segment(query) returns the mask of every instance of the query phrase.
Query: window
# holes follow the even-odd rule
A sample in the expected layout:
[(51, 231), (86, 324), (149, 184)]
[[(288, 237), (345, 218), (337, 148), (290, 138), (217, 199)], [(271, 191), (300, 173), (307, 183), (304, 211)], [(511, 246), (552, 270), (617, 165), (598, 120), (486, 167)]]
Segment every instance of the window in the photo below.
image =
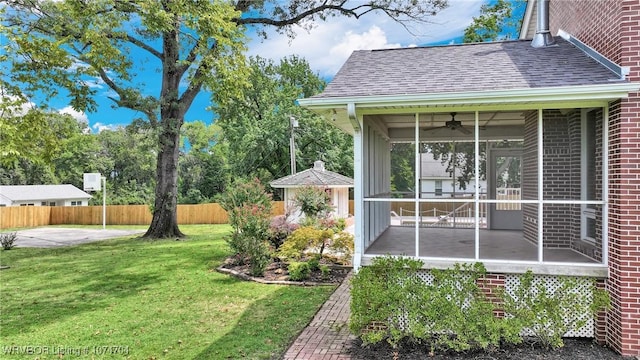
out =
[(41, 204), (41, 206), (47, 206), (47, 202), (46, 201), (42, 201)]
[(442, 180), (435, 180), (435, 196), (442, 196), (443, 191), (442, 186)]
[(82, 206), (82, 201), (71, 201), (71, 206)]

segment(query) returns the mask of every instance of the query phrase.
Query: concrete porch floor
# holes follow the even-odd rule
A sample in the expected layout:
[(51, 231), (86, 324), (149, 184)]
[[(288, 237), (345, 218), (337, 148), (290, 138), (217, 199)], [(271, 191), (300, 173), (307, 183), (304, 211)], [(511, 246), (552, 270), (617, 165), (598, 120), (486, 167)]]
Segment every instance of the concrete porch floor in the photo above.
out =
[[(421, 227), (419, 231), (419, 257), (460, 258), (474, 259), (474, 229), (462, 228), (427, 228)], [(496, 230), (480, 229), (480, 260), (500, 260), (537, 261), (537, 246), (525, 240), (522, 231)], [(414, 238), (415, 230), (414, 226), (389, 226), (365, 251), (365, 255), (398, 255), (415, 256), (415, 242)], [(543, 251), (543, 260), (551, 262), (586, 263), (597, 263), (596, 261), (575, 251), (570, 249), (548, 248)]]

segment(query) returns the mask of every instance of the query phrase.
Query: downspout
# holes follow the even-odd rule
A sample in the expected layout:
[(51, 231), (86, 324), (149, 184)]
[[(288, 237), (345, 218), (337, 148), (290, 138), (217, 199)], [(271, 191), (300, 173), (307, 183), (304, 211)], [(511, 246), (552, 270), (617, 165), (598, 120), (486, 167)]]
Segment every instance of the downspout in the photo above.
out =
[(549, 30), (549, 0), (537, 0), (537, 15), (536, 32), (530, 45), (535, 48), (540, 48), (550, 46), (555, 44), (555, 41)]

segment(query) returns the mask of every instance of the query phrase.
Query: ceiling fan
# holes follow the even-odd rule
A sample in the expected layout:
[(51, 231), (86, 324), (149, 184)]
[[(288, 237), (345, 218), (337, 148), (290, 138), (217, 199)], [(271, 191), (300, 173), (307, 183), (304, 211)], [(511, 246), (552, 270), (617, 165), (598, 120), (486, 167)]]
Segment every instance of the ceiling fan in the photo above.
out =
[(464, 134), (468, 135), (472, 133), (469, 129), (465, 128), (459, 120), (455, 120), (456, 112), (452, 112), (451, 115), (451, 120), (447, 121), (444, 126), (429, 128), (423, 129), (426, 131), (430, 131), (439, 129), (446, 128), (459, 131)]

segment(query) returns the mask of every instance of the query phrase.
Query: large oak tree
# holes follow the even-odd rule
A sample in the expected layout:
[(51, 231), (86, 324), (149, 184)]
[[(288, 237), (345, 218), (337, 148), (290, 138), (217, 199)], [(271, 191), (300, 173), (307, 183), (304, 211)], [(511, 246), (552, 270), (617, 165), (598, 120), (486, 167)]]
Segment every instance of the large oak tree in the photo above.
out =
[[(5, 0), (1, 34), (8, 40), (6, 48), (9, 70), (2, 74), (2, 82), (7, 88), (16, 89), (28, 97), (38, 94), (54, 97), (66, 94), (75, 110), (96, 111), (95, 90), (91, 83), (97, 78), (113, 91), (112, 99), (115, 106), (129, 108), (142, 114), (157, 133), (158, 147), (155, 199), (152, 222), (145, 236), (155, 238), (182, 236), (177, 223), (177, 187), (180, 129), (196, 95), (204, 90), (211, 91), (216, 106), (223, 107), (245, 83), (248, 71), (243, 58), (246, 41), (245, 33), (247, 26), (255, 27), (264, 35), (268, 26), (291, 36), (294, 24), (311, 29), (314, 23), (335, 16), (358, 18), (379, 10), (398, 22), (424, 21), (448, 5), (446, 0), (372, 0), (351, 2), (344, 0), (298, 0), (284, 1), (246, 0), (69, 0), (65, 1)], [(157, 70), (157, 84), (145, 84), (138, 76), (143, 68)]]

